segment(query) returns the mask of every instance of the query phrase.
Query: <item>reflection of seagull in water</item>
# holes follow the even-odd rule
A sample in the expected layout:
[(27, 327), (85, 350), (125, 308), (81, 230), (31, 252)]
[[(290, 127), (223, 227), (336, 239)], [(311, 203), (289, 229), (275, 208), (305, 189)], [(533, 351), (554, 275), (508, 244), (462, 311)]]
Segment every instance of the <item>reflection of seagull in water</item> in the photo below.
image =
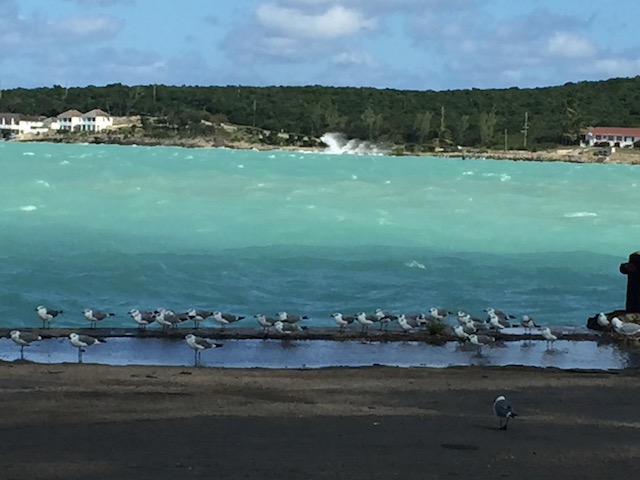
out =
[[(505, 397), (501, 395), (496, 398), (493, 404), (493, 409), (494, 413), (498, 416), (500, 423), (500, 430), (507, 430), (508, 423), (510, 418), (518, 416), (516, 413), (514, 413), (511, 406), (508, 402)], [(506, 420), (503, 426), (503, 419)]]
[(611, 324), (613, 328), (618, 334), (629, 337), (634, 336), (640, 333), (640, 325), (635, 323), (621, 321), (617, 316), (611, 319)]
[(25, 358), (24, 357), (24, 347), (29, 345), (34, 342), (42, 340), (42, 337), (36, 334), (29, 332), (22, 332), (18, 330), (14, 330), (10, 332), (10, 336), (13, 342), (17, 343), (21, 348), (21, 359)]
[(345, 328), (349, 325), (355, 321), (355, 317), (351, 316), (345, 316), (341, 313), (340, 312), (336, 312), (331, 315), (331, 316), (339, 327), (339, 332), (344, 332)]
[(549, 349), (551, 345), (552, 346), (554, 341), (557, 340), (557, 336), (552, 333), (549, 327), (544, 327), (542, 330), (542, 335), (545, 340), (546, 340), (547, 344), (547, 349)]
[(201, 355), (201, 351), (208, 349), (222, 347), (222, 344), (212, 342), (208, 339), (201, 337), (196, 336), (192, 334), (185, 335), (185, 339), (189, 347), (194, 350), (194, 365), (198, 365)]
[(83, 314), (87, 320), (91, 322), (91, 328), (96, 328), (96, 323), (116, 314), (112, 313), (107, 313), (92, 309), (84, 309)]
[(610, 322), (607, 317), (603, 312), (600, 312), (597, 317), (597, 322), (600, 327), (605, 328), (609, 327), (610, 326)]
[(73, 346), (78, 348), (78, 359), (79, 363), (82, 363), (82, 354), (84, 353), (85, 349), (91, 346), (103, 343), (96, 338), (86, 335), (80, 335), (76, 333), (71, 333), (69, 336), (70, 342)]
[(264, 314), (257, 314), (253, 316), (255, 317), (262, 329), (263, 333), (266, 333), (268, 329), (274, 325), (275, 321), (273, 318), (265, 316)]
[(530, 334), (533, 328), (539, 328), (539, 326), (535, 322), (530, 316), (525, 314), (524, 316), (523, 314), (521, 321), (521, 325), (524, 329), (526, 335), (527, 331), (528, 330)]

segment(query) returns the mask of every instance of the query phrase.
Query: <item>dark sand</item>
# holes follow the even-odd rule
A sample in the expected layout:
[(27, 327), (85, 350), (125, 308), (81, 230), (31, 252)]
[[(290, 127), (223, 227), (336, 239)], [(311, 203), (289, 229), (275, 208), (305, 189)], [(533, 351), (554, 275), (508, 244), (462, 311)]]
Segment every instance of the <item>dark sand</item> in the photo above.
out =
[[(640, 469), (640, 372), (633, 370), (617, 372), (573, 372), (512, 367), (496, 368), (469, 367), (452, 369), (346, 368), (315, 370), (249, 370), (158, 367), (114, 367), (91, 365), (40, 365), (21, 363), (0, 363), (1, 430), (0, 469), (3, 479), (181, 479), (186, 478), (299, 479), (314, 478), (343, 479), (514, 478), (519, 479), (632, 478)], [(498, 421), (490, 409), (496, 395), (505, 394), (521, 417), (514, 419), (506, 432), (497, 430)]]

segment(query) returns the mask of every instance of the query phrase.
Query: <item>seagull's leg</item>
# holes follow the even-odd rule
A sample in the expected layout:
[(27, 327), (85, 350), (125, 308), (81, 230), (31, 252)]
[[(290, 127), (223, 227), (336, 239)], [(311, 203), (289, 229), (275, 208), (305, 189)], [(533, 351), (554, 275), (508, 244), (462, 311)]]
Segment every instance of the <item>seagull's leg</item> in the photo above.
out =
[(24, 345), (22, 345), (21, 348), (21, 359), (24, 359), (24, 355), (23, 351), (24, 349)]

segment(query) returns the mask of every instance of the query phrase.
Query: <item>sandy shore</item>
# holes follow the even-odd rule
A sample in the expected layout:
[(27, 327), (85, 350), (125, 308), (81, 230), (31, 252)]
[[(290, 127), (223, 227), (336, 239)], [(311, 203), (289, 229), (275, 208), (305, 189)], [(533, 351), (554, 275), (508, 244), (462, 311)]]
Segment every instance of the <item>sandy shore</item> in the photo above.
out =
[[(640, 372), (631, 369), (617, 373), (573, 372), (541, 369), (468, 367), (456, 369), (344, 368), (315, 370), (207, 369), (156, 367), (111, 367), (91, 365), (40, 365), (24, 363), (0, 363), (2, 400), (0, 465), (5, 479), (90, 478), (94, 479), (271, 478), (285, 479), (496, 478), (621, 478), (640, 467), (640, 412), (636, 406), (640, 390)], [(496, 394), (507, 394), (520, 416), (511, 423), (508, 432), (499, 431), (490, 407)]]

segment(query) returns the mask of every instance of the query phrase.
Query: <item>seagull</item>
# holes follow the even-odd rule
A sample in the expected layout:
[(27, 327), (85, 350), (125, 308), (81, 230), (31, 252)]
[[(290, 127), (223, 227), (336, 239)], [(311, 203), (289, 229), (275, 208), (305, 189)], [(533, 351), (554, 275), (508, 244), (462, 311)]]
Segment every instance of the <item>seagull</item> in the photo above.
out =
[(501, 321), (499, 317), (493, 313), (489, 313), (489, 320), (488, 322), (492, 329), (494, 329), (498, 331), (507, 327), (504, 325), (503, 321)]
[(224, 345), (212, 342), (208, 339), (201, 337), (196, 336), (192, 334), (188, 334), (184, 337), (189, 347), (194, 350), (194, 365), (197, 366), (199, 362), (200, 357), (203, 350), (214, 348), (222, 347)]
[(430, 308), (428, 313), (431, 317), (432, 319), (437, 320), (443, 320), (450, 312), (446, 310), (433, 307), (431, 308)]
[(361, 332), (364, 333), (368, 333), (368, 328), (372, 325), (373, 325), (377, 318), (373, 315), (369, 316), (364, 312), (359, 312), (356, 316), (356, 320), (362, 325), (362, 329)]
[[(493, 404), (493, 410), (495, 414), (499, 419), (500, 425), (499, 429), (507, 431), (508, 422), (510, 418), (518, 416), (513, 410), (511, 406), (504, 396), (501, 395), (496, 398)], [(503, 419), (507, 419), (506, 420), (503, 426)]]
[(84, 309), (83, 312), (85, 318), (91, 322), (91, 328), (96, 328), (96, 323), (116, 314), (112, 313), (105, 313), (97, 310), (91, 309)]
[(42, 337), (36, 334), (28, 332), (22, 332), (18, 330), (13, 330), (10, 332), (10, 336), (13, 341), (21, 347), (21, 359), (24, 359), (24, 354), (23, 350), (25, 346), (29, 346), (33, 342), (42, 340)]
[(492, 337), (487, 335), (483, 335), (471, 334), (468, 338), (469, 342), (474, 345), (478, 346), (478, 353), (481, 354), (481, 349), (483, 345), (488, 345), (496, 340)]
[(533, 328), (539, 328), (539, 327), (532, 318), (525, 314), (525, 315), (522, 316), (521, 322), (520, 322), (526, 333), (528, 329), (530, 334)]
[(414, 327), (409, 324), (404, 314), (401, 314), (401, 315), (397, 317), (398, 323), (405, 333), (412, 331)]
[(86, 348), (97, 344), (104, 343), (99, 340), (93, 337), (86, 335), (79, 335), (76, 333), (71, 333), (69, 336), (70, 342), (73, 346), (78, 348), (78, 359), (79, 363), (82, 363), (82, 354)]
[(308, 319), (308, 316), (304, 316), (294, 315), (289, 314), (285, 311), (281, 311), (276, 314), (278, 320), (284, 323), (291, 323), (291, 324), (299, 322), (300, 320), (304, 320)]
[(286, 335), (290, 334), (295, 331), (299, 331), (303, 329), (296, 323), (285, 323), (280, 320), (276, 320), (273, 325), (273, 327), (277, 333)]
[(42, 320), (43, 324), (43, 328), (50, 328), (50, 322), (56, 317), (64, 311), (60, 310), (56, 310), (50, 309), (41, 305), (35, 309), (38, 315)]
[(629, 322), (625, 322), (621, 321), (617, 316), (611, 319), (611, 324), (614, 330), (619, 334), (625, 336), (634, 336), (640, 333), (640, 324), (633, 323)]
[(507, 328), (511, 326), (509, 322), (509, 319), (515, 319), (516, 317), (512, 315), (509, 315), (504, 312), (503, 311), (492, 308), (488, 308), (484, 310), (486, 311), (489, 317), (492, 313), (496, 315), (500, 320), (503, 325)]
[(600, 312), (597, 316), (597, 322), (600, 327), (605, 328), (609, 327), (610, 326), (610, 322), (607, 317), (603, 312)]
[(487, 323), (490, 323), (495, 316), (498, 322), (505, 328), (511, 327), (509, 320), (509, 318), (516, 318), (511, 315), (508, 315), (503, 312), (499, 310), (496, 310), (492, 308), (488, 308), (485, 310), (487, 313)]
[(214, 312), (202, 310), (197, 310), (192, 308), (187, 311), (187, 314), (194, 323), (194, 329), (199, 328), (199, 323), (203, 321), (207, 318), (213, 315)]
[(380, 323), (380, 330), (387, 329), (389, 324), (395, 317), (394, 315), (379, 308), (373, 314)]
[(470, 335), (464, 329), (463, 325), (458, 325), (453, 329), (456, 336), (460, 339), (465, 340), (469, 339)]
[(215, 311), (212, 315), (213, 320), (220, 325), (223, 330), (228, 324), (236, 322), (246, 318), (243, 316), (238, 316), (228, 313), (223, 313), (219, 311)]
[(346, 327), (355, 321), (355, 317), (351, 316), (345, 316), (341, 313), (340, 312), (336, 312), (331, 315), (331, 316), (339, 327), (339, 332), (344, 332), (345, 328)]
[(166, 330), (167, 328), (176, 329), (181, 322), (187, 320), (188, 316), (185, 314), (177, 314), (173, 311), (168, 309), (163, 308), (159, 308), (155, 313), (155, 319), (158, 324), (162, 326), (163, 330)]
[(155, 321), (155, 315), (153, 312), (135, 309), (129, 310), (129, 314), (132, 318), (138, 325), (140, 330), (145, 330), (147, 326)]
[(551, 345), (552, 346), (554, 341), (557, 340), (557, 336), (552, 333), (549, 327), (544, 327), (542, 330), (542, 335), (545, 340), (546, 340), (547, 344), (547, 349), (549, 349)]
[(267, 317), (263, 314), (256, 314), (254, 316), (262, 328), (263, 329), (263, 333), (267, 333), (267, 330), (271, 327), (272, 327), (276, 320), (270, 317)]

